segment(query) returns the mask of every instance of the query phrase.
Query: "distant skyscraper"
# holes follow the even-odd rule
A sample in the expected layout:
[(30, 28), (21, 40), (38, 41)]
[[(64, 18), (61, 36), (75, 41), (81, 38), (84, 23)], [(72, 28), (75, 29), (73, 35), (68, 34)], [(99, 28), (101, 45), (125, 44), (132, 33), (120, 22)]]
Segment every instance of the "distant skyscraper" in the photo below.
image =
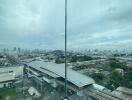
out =
[(20, 53), (21, 49), (22, 48), (18, 48), (18, 52)]
[(15, 48), (14, 46), (13, 51), (16, 51), (16, 47)]

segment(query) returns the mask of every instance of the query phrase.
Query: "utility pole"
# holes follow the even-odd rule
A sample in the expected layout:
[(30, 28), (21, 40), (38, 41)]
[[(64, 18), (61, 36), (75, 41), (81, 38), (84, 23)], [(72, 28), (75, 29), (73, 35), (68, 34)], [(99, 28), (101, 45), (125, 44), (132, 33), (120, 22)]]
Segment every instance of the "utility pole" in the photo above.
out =
[(63, 100), (67, 100), (67, 0), (65, 0), (65, 99)]

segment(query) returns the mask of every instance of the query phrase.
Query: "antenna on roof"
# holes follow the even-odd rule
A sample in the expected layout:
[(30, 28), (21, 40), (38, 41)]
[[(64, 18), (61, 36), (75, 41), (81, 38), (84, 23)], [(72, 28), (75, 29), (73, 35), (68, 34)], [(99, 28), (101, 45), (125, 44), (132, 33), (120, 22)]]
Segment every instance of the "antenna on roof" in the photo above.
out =
[(65, 0), (65, 99), (63, 100), (67, 100), (67, 0)]

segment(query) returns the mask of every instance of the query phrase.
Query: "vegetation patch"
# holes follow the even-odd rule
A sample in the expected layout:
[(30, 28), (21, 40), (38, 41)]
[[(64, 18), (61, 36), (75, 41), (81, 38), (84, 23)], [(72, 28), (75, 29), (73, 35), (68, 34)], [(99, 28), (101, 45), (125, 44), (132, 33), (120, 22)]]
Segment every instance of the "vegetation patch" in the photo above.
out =
[(15, 87), (11, 87), (13, 88), (4, 88), (0, 89), (0, 100), (24, 100), (24, 94), (23, 96), (22, 92), (17, 92)]

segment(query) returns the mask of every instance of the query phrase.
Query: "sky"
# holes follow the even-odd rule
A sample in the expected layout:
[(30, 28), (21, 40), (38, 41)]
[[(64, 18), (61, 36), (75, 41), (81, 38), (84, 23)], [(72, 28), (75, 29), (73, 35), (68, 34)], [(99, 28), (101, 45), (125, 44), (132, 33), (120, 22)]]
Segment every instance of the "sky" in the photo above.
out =
[[(127, 49), (132, 50), (132, 23), (131, 25), (132, 18), (132, 0), (68, 0), (68, 32), (67, 34), (68, 38), (67, 43), (68, 49), (76, 50), (101, 49), (99, 50), (112, 49), (112, 50), (117, 49), (122, 50)], [(44, 49), (48, 50), (55, 49), (64, 49), (64, 37), (65, 11), (64, 13), (65, 4), (64, 0), (0, 0), (0, 48), (10, 48), (17, 47), (29, 49)]]

